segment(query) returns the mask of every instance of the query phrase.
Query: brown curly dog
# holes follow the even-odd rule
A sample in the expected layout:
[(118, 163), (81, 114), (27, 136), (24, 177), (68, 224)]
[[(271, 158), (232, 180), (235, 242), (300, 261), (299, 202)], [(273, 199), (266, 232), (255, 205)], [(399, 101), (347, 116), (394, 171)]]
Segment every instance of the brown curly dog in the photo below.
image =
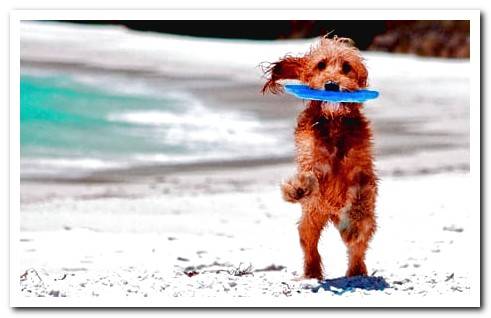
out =
[[(321, 232), (328, 221), (335, 225), (348, 249), (349, 261), (347, 276), (366, 275), (365, 254), (370, 240), (376, 230), (375, 211), (375, 203), (377, 192), (377, 178), (374, 172), (370, 124), (362, 112), (360, 103), (333, 103), (318, 101), (309, 101), (298, 117), (295, 133), (297, 174), (281, 185), (284, 199), (289, 202), (299, 202), (302, 207), (302, 215), (298, 226), (301, 246), (304, 253), (304, 277), (323, 279), (321, 258), (317, 248)], [(265, 71), (267, 79), (262, 91), (269, 91), (275, 94), (282, 91), (281, 80), (298, 80), (312, 88), (339, 91), (352, 91), (367, 87), (368, 73), (359, 51), (354, 47), (349, 39), (335, 37), (331, 39), (324, 37), (303, 56), (299, 57), (287, 56), (269, 66)]]

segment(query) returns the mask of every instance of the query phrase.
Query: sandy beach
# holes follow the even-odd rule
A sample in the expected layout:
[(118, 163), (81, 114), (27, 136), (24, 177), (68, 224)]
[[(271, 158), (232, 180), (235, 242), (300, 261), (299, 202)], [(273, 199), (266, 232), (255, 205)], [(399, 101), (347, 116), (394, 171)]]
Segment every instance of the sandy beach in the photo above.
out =
[[(100, 301), (99, 305), (132, 305), (146, 299), (153, 299), (152, 305), (173, 306), (191, 297), (193, 306), (250, 305), (315, 306), (475, 306), (479, 304), (479, 242), (480, 220), (475, 176), (470, 166), (469, 62), (367, 52), (367, 63), (373, 76), (371, 84), (382, 92), (380, 99), (365, 108), (367, 116), (373, 123), (376, 166), (380, 180), (377, 203), (378, 229), (367, 254), (367, 266), (371, 276), (384, 278), (390, 287), (380, 290), (355, 289), (339, 295), (331, 291), (313, 292), (319, 281), (298, 279), (302, 272), (302, 256), (296, 227), (301, 207), (281, 200), (279, 184), (295, 172), (292, 150), (264, 157), (201, 160), (197, 162), (148, 162), (138, 165), (82, 170), (83, 174), (69, 174), (74, 166), (52, 166), (67, 173), (31, 173), (32, 161), (21, 157), (19, 258), (13, 284), (18, 284), (19, 298), (37, 305), (45, 299), (85, 300)], [(224, 55), (209, 57), (207, 41), (184, 37), (147, 34), (107, 27), (95, 30), (85, 27), (38, 26), (26, 23), (21, 44), (21, 65), (27, 73), (58, 72), (77, 73), (82, 78), (104, 82), (101, 72), (128, 84), (131, 89), (150, 89), (171, 83), (176, 87), (185, 87), (218, 114), (228, 109), (239, 110), (261, 122), (278, 124), (265, 127), (288, 149), (293, 150), (292, 134), (296, 113), (304, 106), (289, 96), (261, 96), (258, 92), (262, 82), (256, 63), (292, 52), (302, 51), (310, 42), (302, 40), (267, 45), (263, 43), (214, 41)], [(347, 264), (346, 250), (335, 228), (328, 226), (323, 234), (319, 248), (324, 264), (326, 278), (344, 277)], [(71, 32), (79, 32), (88, 39), (82, 47), (94, 50), (92, 55), (86, 56)], [(121, 46), (106, 44), (99, 47), (99, 43), (108, 37)], [(194, 50), (202, 53), (202, 60), (193, 65)], [(125, 50), (140, 48), (135, 56), (124, 55)], [(202, 77), (211, 79), (205, 86), (197, 84)], [(140, 84), (127, 80), (133, 76), (141, 80)], [(236, 303), (225, 301), (231, 297), (238, 299)], [(53, 37), (59, 44), (50, 48)], [(153, 43), (149, 50), (145, 43)]]
[[(301, 256), (296, 229), (296, 222), (300, 215), (300, 207), (281, 201), (274, 170), (289, 171), (288, 167), (273, 169), (261, 168), (175, 176), (159, 183), (89, 185), (85, 184), (44, 185), (42, 195), (38, 183), (22, 184), (22, 192), (40, 195), (45, 199), (22, 204), (21, 225), (21, 264), (25, 264), (20, 279), (21, 293), (26, 296), (85, 297), (96, 296), (104, 298), (118, 296), (147, 297), (162, 297), (193, 296), (240, 296), (317, 297), (328, 299), (340, 297), (330, 292), (312, 293), (311, 288), (319, 284), (315, 281), (294, 281), (301, 273)], [(459, 197), (471, 195), (470, 176), (465, 172), (407, 177), (382, 177), (377, 209), (379, 228), (367, 256), (367, 263), (371, 273), (385, 278), (391, 287), (383, 291), (356, 291), (342, 297), (365, 297), (369, 295), (468, 296), (476, 293), (475, 276), (465, 259), (472, 259), (479, 215), (468, 209)], [(330, 227), (324, 233), (320, 246), (327, 278), (343, 277), (346, 266), (346, 252), (336, 230)], [(270, 180), (261, 181), (268, 172), (272, 172)], [(257, 182), (250, 183), (251, 174)]]

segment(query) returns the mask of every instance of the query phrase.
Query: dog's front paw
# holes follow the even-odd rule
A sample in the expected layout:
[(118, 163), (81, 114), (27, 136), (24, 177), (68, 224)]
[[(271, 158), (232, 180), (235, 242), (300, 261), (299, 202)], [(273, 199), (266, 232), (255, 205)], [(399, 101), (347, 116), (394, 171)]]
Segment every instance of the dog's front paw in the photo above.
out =
[(297, 202), (303, 198), (308, 197), (312, 192), (316, 190), (318, 186), (318, 182), (316, 176), (311, 172), (303, 172), (298, 175), (288, 180), (282, 184), (281, 188), (284, 200), (293, 203)]

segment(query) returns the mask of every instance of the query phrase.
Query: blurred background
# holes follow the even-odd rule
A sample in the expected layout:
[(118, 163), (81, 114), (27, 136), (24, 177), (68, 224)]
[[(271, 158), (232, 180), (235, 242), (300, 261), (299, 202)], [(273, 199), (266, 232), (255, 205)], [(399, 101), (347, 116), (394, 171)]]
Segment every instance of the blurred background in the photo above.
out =
[(65, 22), (89, 24), (106, 24), (121, 25), (133, 30), (158, 32), (202, 37), (265, 40), (312, 38), (331, 33), (353, 39), (359, 49), (403, 53), (411, 53), (423, 56), (433, 56), (455, 58), (469, 58), (469, 21), (464, 20), (456, 21), (443, 20), (439, 21), (414, 21), (352, 20), (326, 21), (299, 20), (293, 21), (175, 21), (142, 21), (134, 20), (124, 21), (108, 20), (104, 21), (96, 20), (92, 21), (65, 21)]
[(378, 169), (383, 174), (410, 174), (469, 169), (469, 21), (105, 21), (24, 21), (21, 25), (21, 180), (47, 180), (110, 181), (162, 175), (178, 171), (202, 168), (221, 168), (225, 166), (269, 165), (293, 162), (293, 132), (296, 115), (303, 107), (302, 102), (289, 96), (262, 96), (259, 92), (264, 80), (259, 65), (263, 61), (273, 62), (286, 54), (303, 54), (317, 37), (329, 33), (351, 38), (364, 53), (370, 74), (371, 87), (381, 92), (380, 99), (367, 103), (365, 110), (374, 123)]

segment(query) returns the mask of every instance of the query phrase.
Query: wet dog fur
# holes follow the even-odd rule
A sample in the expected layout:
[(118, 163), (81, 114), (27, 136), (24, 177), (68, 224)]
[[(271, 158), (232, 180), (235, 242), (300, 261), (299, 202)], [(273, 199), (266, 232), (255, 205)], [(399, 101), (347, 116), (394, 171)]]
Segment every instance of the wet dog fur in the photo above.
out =
[[(365, 256), (370, 241), (376, 229), (375, 210), (375, 203), (377, 192), (377, 180), (373, 164), (372, 134), (369, 122), (362, 112), (362, 103), (333, 103), (317, 101), (309, 101), (304, 109), (298, 116), (295, 134), (297, 174), (282, 184), (281, 188), (283, 197), (286, 201), (301, 204), (302, 214), (298, 227), (301, 247), (304, 253), (304, 277), (323, 279), (323, 269), (320, 255), (317, 247), (321, 232), (328, 222), (335, 225), (348, 250), (348, 263), (347, 276), (367, 275)], [(286, 56), (278, 61), (270, 64), (265, 70), (267, 80), (261, 92), (282, 93), (281, 80), (297, 80), (315, 89), (350, 91), (367, 88), (368, 73), (360, 53), (347, 38), (335, 38), (322, 37), (303, 57)]]

